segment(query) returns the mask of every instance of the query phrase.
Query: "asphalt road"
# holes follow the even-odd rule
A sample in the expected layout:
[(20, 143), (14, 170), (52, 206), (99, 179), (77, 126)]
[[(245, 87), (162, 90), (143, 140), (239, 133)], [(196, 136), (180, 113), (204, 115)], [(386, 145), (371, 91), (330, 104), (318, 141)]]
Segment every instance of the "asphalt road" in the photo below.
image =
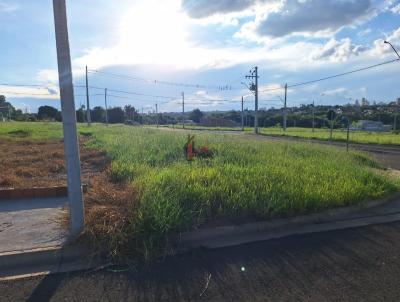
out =
[(206, 251), (196, 251), (192, 253), (168, 258), (149, 267), (137, 268), (128, 272), (104, 271), (72, 273), (33, 278), (17, 281), (0, 282), (0, 301), (230, 301), (399, 301), (400, 292), (400, 222), (347, 230), (310, 234), (222, 249)]

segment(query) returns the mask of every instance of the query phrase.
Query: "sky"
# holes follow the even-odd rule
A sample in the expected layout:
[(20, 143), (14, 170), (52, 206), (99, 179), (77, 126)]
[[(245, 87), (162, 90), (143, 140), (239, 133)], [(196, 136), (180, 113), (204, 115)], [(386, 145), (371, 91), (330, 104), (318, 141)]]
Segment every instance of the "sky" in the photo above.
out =
[[(382, 43), (386, 38), (400, 51), (400, 0), (163, 0), (85, 0), (75, 1), (67, 0), (69, 31), (75, 91), (76, 108), (85, 104), (85, 66), (89, 67), (90, 106), (104, 106), (104, 88), (108, 88), (108, 106), (124, 106), (129, 104), (145, 112), (154, 112), (156, 102), (160, 112), (181, 111), (181, 96), (184, 91), (187, 111), (197, 108), (206, 111), (240, 109), (241, 96), (245, 97), (245, 108), (254, 109), (254, 97), (246, 86), (250, 82), (244, 78), (254, 66), (259, 66), (260, 108), (281, 107), (284, 92), (281, 88), (288, 82), (288, 106), (313, 103), (322, 105), (352, 103), (364, 97), (371, 101), (388, 102), (400, 97), (400, 61), (358, 73), (301, 86), (289, 87), (296, 84), (321, 78), (396, 59), (396, 55), (389, 45)], [(36, 112), (39, 106), (48, 105), (60, 108), (52, 0), (0, 0), (0, 90), (15, 107), (30, 112)]]

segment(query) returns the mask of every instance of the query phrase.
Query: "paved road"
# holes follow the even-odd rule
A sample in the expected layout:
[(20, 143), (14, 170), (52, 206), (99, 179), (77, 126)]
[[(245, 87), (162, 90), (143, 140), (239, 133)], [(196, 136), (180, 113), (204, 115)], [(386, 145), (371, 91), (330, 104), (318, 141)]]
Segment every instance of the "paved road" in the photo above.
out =
[[(0, 301), (230, 301), (398, 301), (400, 294), (400, 222), (355, 229), (297, 236), (240, 246), (233, 248), (208, 251), (197, 251), (190, 254), (168, 258), (164, 261), (145, 268), (139, 268), (135, 271), (121, 273), (104, 271), (75, 273), (32, 278), (14, 282), (0, 282)], [(199, 297), (206, 287), (207, 279), (211, 275), (207, 290)]]

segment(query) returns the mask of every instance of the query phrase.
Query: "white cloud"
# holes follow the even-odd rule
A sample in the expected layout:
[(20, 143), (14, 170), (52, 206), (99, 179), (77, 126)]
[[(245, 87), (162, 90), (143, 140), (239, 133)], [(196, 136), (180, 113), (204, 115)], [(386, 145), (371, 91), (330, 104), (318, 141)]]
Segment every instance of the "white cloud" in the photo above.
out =
[(394, 6), (390, 9), (392, 13), (396, 14), (400, 14), (400, 4), (396, 4), (398, 5)]
[(19, 9), (21, 7), (18, 4), (5, 2), (4, 1), (0, 1), (0, 13), (8, 13), (13, 12)]
[(357, 36), (362, 37), (364, 37), (368, 35), (372, 32), (372, 29), (371, 28), (367, 28), (363, 30), (362, 30), (357, 33)]
[(311, 58), (314, 60), (328, 60), (334, 62), (342, 62), (347, 61), (350, 57), (359, 55), (367, 50), (366, 46), (358, 45), (354, 45), (349, 38), (347, 38), (340, 40), (330, 39), (326, 44), (319, 47), (311, 53)]
[(182, 0), (182, 8), (190, 17), (195, 18), (203, 18), (211, 16), (217, 14), (223, 14), (235, 12), (242, 11), (254, 5), (259, 1), (255, 0), (217, 0), (219, 1), (211, 0)]
[(374, 45), (370, 52), (372, 56), (373, 55), (377, 55), (381, 57), (394, 56), (392, 55), (396, 56), (393, 51), (390, 45), (384, 43), (384, 40), (386, 40), (392, 43), (394, 47), (398, 50), (400, 49), (400, 26), (399, 28), (395, 30), (391, 33), (387, 35), (385, 39), (380, 39), (374, 41)]
[(26, 98), (43, 99), (58, 100), (59, 98), (58, 89), (54, 88), (39, 88), (41, 87), (36, 88), (32, 87), (8, 86), (0, 86), (0, 94), (10, 98)]
[(36, 75), (37, 80), (41, 83), (48, 84), (52, 84), (56, 85), (58, 82), (58, 74), (57, 70), (51, 69), (42, 69), (37, 72), (37, 77)]
[(321, 93), (321, 96), (342, 96), (347, 94), (348, 92), (348, 90), (347, 89), (343, 87), (340, 87), (335, 89), (329, 90), (327, 90)]
[(354, 24), (357, 20), (359, 21), (364, 18), (372, 12), (371, 0), (343, 0), (339, 1), (335, 0), (286, 0), (280, 11), (268, 14), (263, 19), (258, 22), (256, 30), (259, 35), (263, 36), (280, 37), (295, 34), (312, 34), (322, 36), (333, 33), (339, 30), (344, 26)]

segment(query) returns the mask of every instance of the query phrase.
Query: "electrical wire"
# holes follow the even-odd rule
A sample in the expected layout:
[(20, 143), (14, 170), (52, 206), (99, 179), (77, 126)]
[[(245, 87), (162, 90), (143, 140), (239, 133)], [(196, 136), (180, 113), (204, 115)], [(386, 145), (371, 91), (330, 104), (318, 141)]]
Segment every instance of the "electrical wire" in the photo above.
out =
[(181, 83), (177, 82), (167, 81), (152, 79), (147, 79), (139, 77), (136, 77), (108, 72), (107, 72), (96, 70), (88, 70), (89, 73), (107, 75), (116, 78), (131, 80), (136, 81), (142, 81), (151, 84), (159, 84), (178, 87), (194, 88), (201, 89), (215, 89), (221, 91), (232, 90), (232, 89), (231, 85), (224, 85), (216, 86), (200, 84)]

